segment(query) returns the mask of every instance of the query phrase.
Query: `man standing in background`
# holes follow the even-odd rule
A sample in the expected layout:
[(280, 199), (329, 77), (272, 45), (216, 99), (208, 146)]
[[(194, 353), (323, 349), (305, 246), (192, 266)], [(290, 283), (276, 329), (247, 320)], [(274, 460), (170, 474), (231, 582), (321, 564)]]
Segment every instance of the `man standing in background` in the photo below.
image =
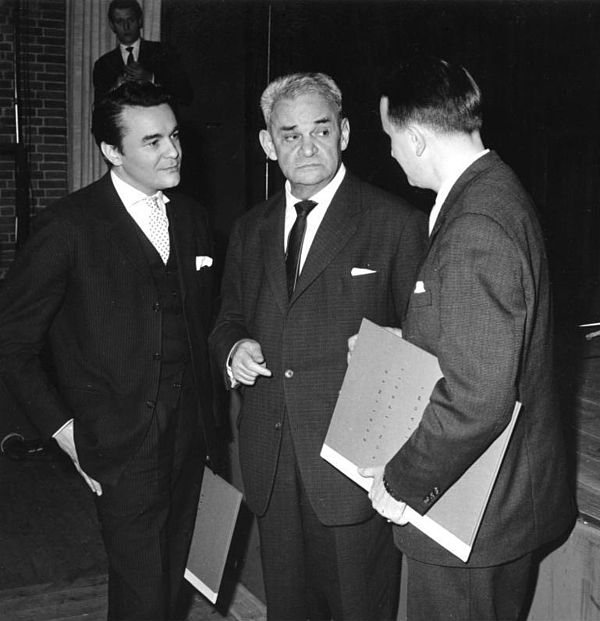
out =
[[(379, 514), (402, 526), (394, 527), (394, 540), (408, 560), (408, 617), (410, 621), (519, 619), (531, 585), (534, 550), (564, 534), (574, 521), (574, 503), (568, 486), (564, 443), (553, 381), (553, 333), (550, 286), (544, 241), (533, 203), (510, 168), (494, 152), (484, 148), (479, 131), (482, 125), (480, 89), (466, 69), (438, 59), (420, 58), (401, 66), (383, 94), (380, 111), (383, 128), (390, 138), (392, 154), (405, 173), (410, 184), (438, 193), (429, 221), (430, 243), (410, 299), (402, 337), (437, 357), (444, 377), (436, 384), (418, 428), (385, 467), (366, 471), (375, 478), (370, 496)], [(468, 563), (463, 563), (404, 520), (406, 504), (423, 515), (507, 427), (517, 399), (523, 404)]]
[(94, 101), (125, 80), (150, 81), (163, 86), (177, 104), (189, 104), (193, 97), (193, 91), (181, 62), (175, 51), (164, 43), (143, 40), (139, 35), (143, 25), (143, 12), (137, 0), (111, 0), (108, 11), (108, 18), (110, 27), (117, 37), (119, 45), (113, 50), (103, 55), (95, 62), (93, 70)]
[(267, 157), (277, 162), (287, 181), (284, 189), (237, 221), (231, 234), (222, 286), (222, 306), (210, 344), (230, 387), (241, 386), (243, 394), (239, 423), (240, 459), (246, 500), (258, 519), (268, 619), (284, 621), (315, 619), (370, 621), (395, 619), (398, 590), (398, 558), (393, 549), (390, 525), (373, 511), (364, 491), (319, 456), (346, 369), (346, 343), (365, 317), (383, 325), (400, 326), (425, 242), (425, 216), (399, 199), (356, 178), (342, 165), (341, 155), (349, 143), (350, 123), (342, 114), (342, 95), (334, 81), (323, 73), (286, 75), (269, 84), (260, 99), (266, 127), (258, 136)]
[[(205, 458), (217, 459), (207, 341), (212, 308), (212, 243), (206, 215), (197, 203), (170, 190), (180, 181), (181, 152), (177, 122), (165, 90), (148, 82), (126, 82), (95, 104), (92, 131), (110, 170), (103, 178), (45, 209), (36, 219), (33, 233), (19, 253), (4, 283), (0, 306), (0, 375), (45, 440), (55, 437), (94, 494), (109, 566), (108, 620), (178, 619), (186, 610), (180, 607), (185, 565), (193, 532)], [(51, 373), (45, 368), (39, 355), (48, 342), (53, 360)]]

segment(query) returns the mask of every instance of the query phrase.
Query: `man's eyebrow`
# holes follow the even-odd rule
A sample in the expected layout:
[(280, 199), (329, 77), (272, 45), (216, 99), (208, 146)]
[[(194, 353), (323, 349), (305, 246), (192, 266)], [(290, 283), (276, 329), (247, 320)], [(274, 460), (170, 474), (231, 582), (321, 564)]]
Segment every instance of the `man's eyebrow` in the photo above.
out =
[(164, 135), (160, 133), (157, 133), (153, 134), (147, 135), (142, 138), (142, 141), (146, 142), (155, 140), (156, 139), (160, 138)]
[[(331, 118), (328, 116), (317, 118), (314, 122), (315, 125), (320, 124), (326, 124), (332, 122)], [(294, 131), (297, 129), (297, 125), (291, 125), (289, 126), (284, 126), (280, 127), (281, 131)]]

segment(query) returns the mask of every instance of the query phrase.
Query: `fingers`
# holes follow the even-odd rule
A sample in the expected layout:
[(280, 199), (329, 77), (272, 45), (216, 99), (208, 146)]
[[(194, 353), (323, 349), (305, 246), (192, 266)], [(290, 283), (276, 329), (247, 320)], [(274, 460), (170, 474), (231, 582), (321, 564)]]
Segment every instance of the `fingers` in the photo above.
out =
[(259, 376), (268, 377), (272, 375), (271, 371), (267, 368), (262, 351), (259, 343), (252, 340), (241, 341), (232, 356), (231, 363), (231, 368), (234, 378), (239, 382), (246, 385), (253, 385)]
[(348, 338), (347, 344), (348, 342), (347, 364), (349, 364), (351, 359), (352, 353), (358, 339), (358, 334), (356, 334)]

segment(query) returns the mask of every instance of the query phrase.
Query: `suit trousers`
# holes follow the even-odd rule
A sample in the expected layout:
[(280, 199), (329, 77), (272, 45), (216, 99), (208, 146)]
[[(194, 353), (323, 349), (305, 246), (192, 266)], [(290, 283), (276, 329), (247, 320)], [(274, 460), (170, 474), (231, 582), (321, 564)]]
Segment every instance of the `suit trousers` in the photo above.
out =
[(399, 588), (399, 555), (393, 543), (390, 525), (378, 515), (360, 524), (337, 526), (324, 526), (314, 512), (303, 488), (297, 466), (287, 417), (284, 422), (281, 449), (273, 492), (265, 515), (258, 518), (262, 561), (267, 603), (267, 617), (269, 621), (330, 621), (372, 621), (396, 619)]
[(197, 393), (188, 380), (181, 389), (177, 378), (170, 378), (169, 387), (162, 387), (147, 435), (115, 486), (104, 488), (102, 496), (95, 499), (109, 564), (108, 607), (108, 621), (135, 620), (159, 620), (185, 618), (187, 590), (184, 584), (184, 571), (194, 526), (206, 452), (204, 437), (198, 426)]
[(407, 558), (408, 573), (408, 621), (516, 621), (522, 618), (523, 610), (532, 589), (533, 567), (532, 554), (530, 553), (515, 560), (501, 565), (488, 567), (452, 567), (431, 565)]

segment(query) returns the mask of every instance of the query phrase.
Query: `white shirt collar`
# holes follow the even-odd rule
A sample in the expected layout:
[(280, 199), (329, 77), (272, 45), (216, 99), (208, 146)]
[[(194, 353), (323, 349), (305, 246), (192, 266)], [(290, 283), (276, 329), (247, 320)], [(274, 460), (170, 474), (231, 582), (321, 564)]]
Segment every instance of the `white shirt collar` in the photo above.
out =
[[(336, 174), (329, 184), (310, 197), (310, 200), (314, 200), (317, 204), (310, 212), (307, 217), (306, 226), (300, 261), (300, 266), (302, 269), (310, 248), (328, 208), (335, 194), (339, 188), (345, 176), (346, 172), (343, 162)], [(284, 237), (283, 243), (285, 251), (289, 234), (297, 215), (294, 205), (300, 200), (292, 195), (289, 181), (286, 181), (285, 188), (286, 201), (285, 214)]]
[[(340, 167), (331, 181), (323, 188), (309, 198), (317, 203), (326, 210), (342, 182), (346, 173), (345, 165), (341, 163)], [(291, 184), (287, 179), (285, 183), (286, 203), (286, 207), (291, 207), (294, 213), (294, 219), (296, 214), (294, 207), (295, 203), (302, 200), (292, 195), (291, 191)]]
[(442, 207), (453, 186), (463, 173), (478, 159), (489, 152), (489, 149), (484, 149), (476, 154), (471, 158), (460, 168), (454, 171), (454, 173), (445, 179), (442, 183), (438, 191), (434, 205), (429, 216), (429, 234), (431, 234)]
[(124, 63), (127, 63), (127, 58), (129, 53), (126, 48), (131, 47), (133, 48), (132, 53), (133, 51), (134, 60), (138, 62), (139, 56), (139, 52), (140, 48), (141, 38), (138, 38), (135, 42), (128, 45), (125, 45), (119, 42), (119, 46)]
[(159, 190), (153, 195), (148, 195), (126, 182), (111, 169), (110, 173), (112, 182), (119, 197), (128, 211), (134, 205), (144, 200), (149, 196), (156, 196), (158, 199), (160, 204), (164, 205), (169, 202), (169, 198)]

